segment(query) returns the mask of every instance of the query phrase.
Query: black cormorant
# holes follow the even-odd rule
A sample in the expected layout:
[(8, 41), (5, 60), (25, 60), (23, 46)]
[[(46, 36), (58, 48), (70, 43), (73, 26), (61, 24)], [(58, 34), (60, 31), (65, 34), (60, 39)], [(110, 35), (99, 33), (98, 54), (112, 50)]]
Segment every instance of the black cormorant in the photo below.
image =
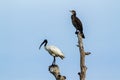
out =
[(78, 33), (77, 30), (79, 30), (82, 35), (82, 38), (85, 38), (83, 31), (83, 28), (82, 23), (79, 18), (76, 17), (76, 11), (75, 10), (71, 10), (73, 11), (69, 11), (72, 13), (71, 18), (73, 26), (76, 28), (76, 35)]

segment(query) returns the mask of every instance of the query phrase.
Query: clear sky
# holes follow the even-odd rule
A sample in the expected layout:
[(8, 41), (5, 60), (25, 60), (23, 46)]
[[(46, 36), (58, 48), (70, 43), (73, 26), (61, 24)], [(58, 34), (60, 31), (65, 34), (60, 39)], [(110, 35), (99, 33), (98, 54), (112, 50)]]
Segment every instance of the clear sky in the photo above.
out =
[(83, 40), (84, 44), (85, 51), (88, 51), (92, 53), (90, 56), (86, 56), (86, 65), (88, 68), (87, 73), (86, 80), (119, 80), (120, 78), (120, 41), (120, 1), (118, 0), (0, 0), (0, 80), (55, 80), (53, 76), (48, 72), (48, 66), (52, 64), (53, 58), (45, 50), (43, 46), (40, 51), (38, 48), (40, 44), (44, 39), (48, 39), (49, 45), (54, 45), (60, 48), (64, 53), (66, 58), (63, 60), (57, 57), (57, 64), (60, 66), (61, 74), (66, 76), (68, 80), (79, 80), (79, 76), (76, 74), (80, 71), (79, 62), (79, 49), (76, 47), (77, 43), (77, 38), (75, 34), (75, 29), (71, 22), (71, 13), (68, 11), (73, 9), (77, 11), (77, 16), (81, 19), (84, 29), (84, 33), (86, 38)]

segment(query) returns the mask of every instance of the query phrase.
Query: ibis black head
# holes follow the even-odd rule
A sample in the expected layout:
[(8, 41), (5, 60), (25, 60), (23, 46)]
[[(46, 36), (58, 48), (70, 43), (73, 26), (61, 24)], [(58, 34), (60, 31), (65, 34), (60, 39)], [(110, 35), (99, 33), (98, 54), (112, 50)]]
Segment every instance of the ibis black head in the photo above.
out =
[[(41, 45), (39, 46), (39, 50), (41, 47), (44, 44), (44, 46), (46, 46), (48, 42), (46, 38), (44, 41), (41, 43)], [(44, 43), (45, 43), (45, 44)]]
[(73, 14), (76, 14), (76, 11), (74, 10), (69, 11)]

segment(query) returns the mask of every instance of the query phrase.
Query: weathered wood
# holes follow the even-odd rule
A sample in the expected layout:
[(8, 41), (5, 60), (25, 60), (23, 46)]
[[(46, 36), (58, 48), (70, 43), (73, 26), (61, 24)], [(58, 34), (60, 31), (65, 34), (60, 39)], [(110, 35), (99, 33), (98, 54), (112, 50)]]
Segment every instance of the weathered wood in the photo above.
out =
[(77, 35), (78, 39), (78, 45), (80, 53), (80, 66), (81, 72), (78, 73), (78, 74), (80, 78), (80, 80), (85, 80), (87, 67), (85, 65), (85, 55), (89, 55), (91, 53), (86, 53), (84, 50), (82, 39), (82, 36), (79, 31)]
[(92, 53), (90, 52), (85, 52), (85, 55), (90, 55)]
[[(86, 52), (85, 53), (83, 44), (82, 40), (82, 36), (79, 31), (77, 34), (78, 39), (78, 43), (77, 47), (79, 47), (80, 55), (80, 72), (78, 72), (78, 73), (80, 80), (85, 80), (86, 76), (86, 72), (87, 68), (85, 64), (85, 56), (91, 54), (90, 52)], [(49, 72), (54, 75), (54, 76), (56, 79), (57, 80), (65, 80), (66, 78), (66, 77), (61, 75), (60, 73), (59, 66), (57, 65), (50, 65), (49, 68)]]
[(59, 66), (57, 65), (50, 65), (49, 68), (49, 72), (54, 75), (54, 76), (56, 79), (57, 80), (65, 80), (66, 78), (66, 77), (61, 75), (60, 72)]

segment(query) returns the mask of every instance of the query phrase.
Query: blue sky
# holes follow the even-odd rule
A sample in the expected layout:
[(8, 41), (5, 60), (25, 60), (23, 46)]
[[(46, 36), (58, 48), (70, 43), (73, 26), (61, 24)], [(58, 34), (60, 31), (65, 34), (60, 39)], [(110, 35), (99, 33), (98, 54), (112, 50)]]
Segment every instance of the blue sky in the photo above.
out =
[(59, 57), (57, 60), (57, 64), (60, 66), (61, 74), (66, 76), (68, 80), (73, 80), (77, 79), (79, 80), (79, 76), (77, 74), (79, 71), (79, 50), (76, 46), (77, 42), (77, 38), (74, 33), (75, 29), (72, 25), (70, 16), (71, 16), (70, 10), (74, 9), (77, 13), (77, 15), (81, 20), (83, 24), (84, 29), (84, 33), (86, 38), (83, 40), (84, 44), (85, 51), (88, 51), (92, 53), (90, 56), (86, 56), (86, 65), (88, 68), (87, 73), (86, 80), (118, 80), (120, 75), (120, 69), (119, 71), (120, 64), (119, 60), (120, 54), (120, 31), (119, 33), (120, 25), (120, 0), (81, 0), (83, 1), (77, 0), (49, 0), (42, 0), (44, 1), (38, 0), (1, 0), (0, 3), (0, 80), (41, 80), (54, 79), (53, 75), (48, 72), (48, 66), (51, 65), (53, 58), (45, 51), (43, 46), (40, 51), (38, 48), (40, 44), (44, 39), (48, 39), (49, 43), (48, 44), (54, 45), (60, 48), (64, 53), (66, 57), (63, 61)]

